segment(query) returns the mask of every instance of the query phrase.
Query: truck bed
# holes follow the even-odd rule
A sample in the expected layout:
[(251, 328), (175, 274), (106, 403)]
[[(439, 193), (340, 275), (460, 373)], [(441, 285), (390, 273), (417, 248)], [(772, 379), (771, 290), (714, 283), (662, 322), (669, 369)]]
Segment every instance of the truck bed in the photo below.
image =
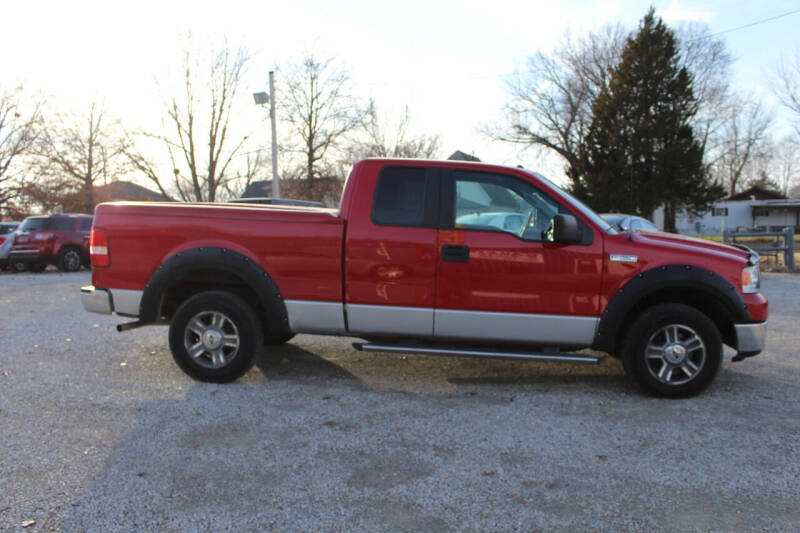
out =
[[(113, 285), (122, 289), (142, 290), (159, 265), (167, 258), (186, 249), (201, 247), (218, 247), (236, 251), (261, 265), (281, 288), (283, 299), (311, 299), (325, 301), (342, 301), (342, 244), (345, 224), (335, 209), (307, 207), (236, 204), (139, 202), (118, 202), (98, 205), (94, 227), (106, 231), (109, 237), (109, 251), (112, 268), (93, 269), (93, 285), (103, 287)], [(113, 280), (104, 278), (113, 274)]]

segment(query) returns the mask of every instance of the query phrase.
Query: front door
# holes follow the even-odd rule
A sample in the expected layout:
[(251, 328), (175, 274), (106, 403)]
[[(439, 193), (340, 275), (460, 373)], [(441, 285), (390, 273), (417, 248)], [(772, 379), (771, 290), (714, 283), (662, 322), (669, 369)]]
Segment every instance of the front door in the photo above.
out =
[(602, 240), (583, 222), (584, 244), (565, 245), (552, 242), (552, 222), (555, 214), (569, 210), (524, 178), (505, 174), (454, 170), (444, 172), (441, 228), (438, 237), (439, 256), (434, 323), (434, 335), (441, 338), (550, 345), (587, 345), (591, 343), (597, 322), (602, 276)]

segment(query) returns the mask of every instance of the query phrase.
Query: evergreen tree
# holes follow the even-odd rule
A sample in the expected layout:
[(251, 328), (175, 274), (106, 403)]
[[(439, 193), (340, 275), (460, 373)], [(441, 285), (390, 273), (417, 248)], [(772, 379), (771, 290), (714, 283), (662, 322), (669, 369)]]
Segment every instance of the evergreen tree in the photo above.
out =
[(711, 183), (703, 163), (703, 148), (695, 138), (690, 122), (697, 109), (690, 75), (685, 68), (679, 67), (679, 55), (674, 34), (654, 12), (652, 7), (643, 19), (639, 31), (627, 39), (620, 62), (612, 71), (609, 85), (601, 91), (593, 106), (592, 122), (582, 148), (580, 161), (570, 169), (574, 193), (600, 212), (622, 212), (636, 214), (649, 218), (658, 206), (663, 205), (665, 209), (665, 230), (674, 231), (675, 211), (682, 206), (695, 213), (705, 210), (709, 202), (723, 195), (721, 187)]

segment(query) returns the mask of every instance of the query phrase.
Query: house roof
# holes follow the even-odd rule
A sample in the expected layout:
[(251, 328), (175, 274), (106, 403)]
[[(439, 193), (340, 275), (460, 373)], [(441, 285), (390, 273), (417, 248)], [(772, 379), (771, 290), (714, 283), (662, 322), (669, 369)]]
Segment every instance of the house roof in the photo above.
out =
[(164, 201), (168, 200), (164, 195), (134, 183), (126, 181), (116, 181), (100, 186), (95, 186), (94, 191), (96, 202), (121, 201)]
[(465, 153), (459, 150), (457, 150), (447, 158), (450, 160), (463, 161), (482, 162), (479, 158), (473, 155)]
[(771, 190), (758, 186), (753, 186), (741, 192), (732, 195), (725, 199), (725, 201), (765, 200), (769, 200), (786, 199), (786, 197), (779, 192)]

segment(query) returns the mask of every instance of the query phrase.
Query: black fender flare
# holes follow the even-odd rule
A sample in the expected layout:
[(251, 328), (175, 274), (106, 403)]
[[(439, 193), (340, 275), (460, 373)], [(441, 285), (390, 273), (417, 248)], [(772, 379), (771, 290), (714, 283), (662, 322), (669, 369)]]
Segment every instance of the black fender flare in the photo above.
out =
[(242, 279), (256, 295), (266, 314), (268, 332), (276, 334), (290, 334), (289, 322), (286, 307), (278, 287), (266, 271), (259, 265), (243, 254), (222, 247), (199, 247), (179, 252), (164, 261), (153, 274), (144, 289), (140, 303), (140, 321), (146, 323), (155, 322), (160, 319), (160, 311), (165, 292), (175, 280), (199, 268), (225, 271)]
[(617, 348), (616, 344), (620, 330), (625, 324), (625, 319), (638, 303), (657, 292), (668, 290), (691, 290), (701, 292), (721, 304), (734, 321), (744, 323), (752, 321), (748, 309), (738, 290), (728, 281), (711, 270), (689, 265), (674, 264), (653, 268), (638, 274), (626, 282), (611, 299), (602, 314), (596, 331), (592, 348), (596, 350), (612, 353)]

